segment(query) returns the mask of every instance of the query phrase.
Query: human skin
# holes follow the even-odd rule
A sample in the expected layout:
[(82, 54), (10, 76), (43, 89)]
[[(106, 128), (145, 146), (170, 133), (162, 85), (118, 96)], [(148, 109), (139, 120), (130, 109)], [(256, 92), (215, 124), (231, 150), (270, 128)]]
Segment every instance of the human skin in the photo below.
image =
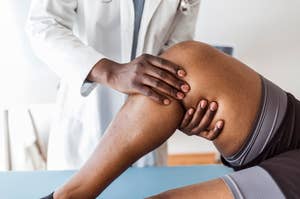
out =
[[(191, 89), (187, 82), (182, 79), (186, 74), (185, 70), (180, 66), (164, 58), (146, 54), (144, 54), (127, 63), (121, 64), (105, 58), (100, 60), (92, 69), (87, 78), (90, 81), (105, 85), (111, 88), (126, 94), (141, 94), (150, 98), (160, 104), (167, 105), (171, 104), (170, 98), (181, 100), (185, 98), (187, 92)], [(208, 110), (202, 120), (202, 114), (207, 107), (203, 107), (195, 109), (191, 109), (187, 111), (180, 127), (181, 131), (188, 135), (197, 135), (205, 138), (209, 140), (215, 139), (220, 133), (224, 125), (223, 121), (221, 119), (212, 130), (208, 132), (207, 127), (212, 119), (217, 108), (216, 107), (216, 103), (209, 105), (214, 108)], [(199, 103), (201, 104), (205, 104), (206, 100)]]
[(234, 199), (234, 197), (231, 192), (227, 187), (227, 186), (223, 181), (222, 179), (215, 179), (209, 181), (184, 187), (172, 190), (167, 191), (158, 195), (147, 198), (148, 199), (196, 199), (194, 198), (201, 199)]
[(159, 103), (166, 105), (170, 104), (170, 96), (174, 99), (182, 100), (191, 87), (184, 81), (180, 77), (185, 77), (186, 73), (183, 68), (169, 61), (159, 57), (147, 54), (144, 54), (127, 63), (121, 64), (105, 58), (100, 60), (93, 68), (87, 78), (91, 81), (104, 85), (126, 94), (142, 94)]
[(220, 134), (224, 126), (224, 121), (222, 120), (217, 121), (213, 129), (210, 129), (209, 127), (216, 113), (218, 108), (218, 104), (214, 101), (209, 103), (206, 99), (201, 99), (197, 105), (196, 108), (190, 108), (187, 110), (179, 127), (179, 130), (189, 136), (196, 135), (212, 141), (216, 139)]
[[(169, 106), (162, 106), (142, 95), (130, 95), (127, 101), (108, 128), (103, 138), (92, 155), (83, 167), (61, 188), (54, 194), (54, 198), (94, 198), (104, 190), (110, 183), (139, 158), (154, 149), (158, 147), (170, 137), (179, 126), (186, 110), (191, 107), (195, 107), (200, 99), (207, 99), (210, 101), (217, 101), (219, 105), (218, 110), (209, 128), (212, 129), (217, 121), (223, 119), (226, 123), (221, 133), (213, 142), (223, 156), (230, 156), (239, 150), (251, 132), (251, 128), (258, 112), (261, 94), (261, 81), (259, 75), (254, 71), (242, 63), (231, 57), (224, 54), (205, 44), (198, 42), (189, 41), (181, 43), (171, 48), (162, 55), (162, 57), (171, 61), (178, 65), (182, 66), (187, 72), (185, 79), (190, 85), (191, 89), (184, 99), (182, 103), (174, 99)], [(226, 185), (221, 179), (217, 179), (210, 182), (206, 182), (179, 190), (175, 190), (175, 192), (184, 193), (185, 198), (206, 194), (206, 198), (232, 198), (231, 194)], [(156, 197), (176, 198), (171, 191)], [(243, 110), (242, 118), (240, 113), (241, 109)]]

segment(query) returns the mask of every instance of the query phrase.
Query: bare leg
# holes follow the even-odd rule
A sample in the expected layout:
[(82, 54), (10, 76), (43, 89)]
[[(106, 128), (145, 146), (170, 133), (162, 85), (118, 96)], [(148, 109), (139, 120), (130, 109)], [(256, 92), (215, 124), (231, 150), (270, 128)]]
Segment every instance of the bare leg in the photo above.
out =
[(227, 186), (223, 181), (222, 179), (217, 179), (209, 181), (206, 182), (193, 185), (181, 188), (168, 191), (163, 193), (156, 196), (151, 197), (148, 199), (183, 199), (181, 198), (188, 199), (196, 199), (194, 198), (201, 199), (214, 199), (212, 198), (219, 199), (233, 199), (233, 196), (231, 192), (227, 187)]
[[(183, 105), (176, 101), (172, 101), (171, 105), (167, 106), (162, 106), (155, 103), (146, 97), (138, 95), (131, 96), (113, 121), (93, 154), (84, 166), (71, 180), (55, 193), (55, 198), (94, 198), (106, 188), (111, 182), (140, 157), (159, 146), (171, 136), (180, 123), (185, 109), (194, 106), (200, 98), (205, 98), (218, 101), (220, 107), (215, 120), (224, 119), (226, 124), (222, 134), (216, 139), (215, 144), (223, 154), (231, 154), (238, 150), (250, 132), (251, 125), (255, 118), (258, 107), (260, 96), (260, 80), (258, 75), (246, 66), (239, 62), (222, 54), (208, 46), (200, 43), (188, 42), (174, 48), (167, 52), (164, 56), (174, 62), (181, 65), (187, 70), (188, 76), (188, 81), (192, 88)], [(210, 182), (216, 186), (215, 192), (224, 193), (225, 197), (228, 192), (224, 183), (219, 180)], [(243, 117), (241, 119), (236, 106), (237, 100), (244, 109)], [(198, 185), (201, 187), (207, 187), (210, 183)], [(186, 190), (195, 190), (194, 188), (188, 189)], [(219, 65), (223, 67), (221, 71)]]
[(168, 106), (163, 106), (159, 105), (145, 97), (138, 95), (134, 96), (130, 96), (126, 103), (111, 124), (97, 148), (85, 165), (62, 189), (55, 194), (55, 198), (94, 198), (99, 194), (118, 176), (140, 157), (159, 146), (171, 136), (180, 122), (183, 115), (183, 109), (179, 103), (175, 101)]

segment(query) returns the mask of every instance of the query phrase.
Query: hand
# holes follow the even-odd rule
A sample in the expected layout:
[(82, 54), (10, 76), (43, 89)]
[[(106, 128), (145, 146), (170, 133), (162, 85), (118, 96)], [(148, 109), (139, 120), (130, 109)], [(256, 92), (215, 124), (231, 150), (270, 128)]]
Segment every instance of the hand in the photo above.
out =
[(107, 59), (104, 59), (99, 62), (99, 67), (95, 67), (92, 71), (89, 79), (93, 81), (97, 81), (97, 77), (93, 78), (105, 70), (107, 74), (107, 77), (105, 83), (112, 88), (121, 92), (128, 94), (136, 94), (138, 93), (149, 97), (153, 100), (161, 104), (170, 104), (171, 100), (167, 97), (171, 97), (178, 100), (182, 100), (190, 89), (190, 86), (184, 81), (180, 79), (186, 75), (186, 72), (180, 67), (162, 58), (146, 54), (143, 55), (126, 64), (120, 64)]
[(223, 119), (216, 122), (213, 129), (208, 129), (213, 119), (218, 108), (218, 104), (216, 102), (212, 102), (208, 104), (207, 100), (202, 99), (198, 104), (196, 110), (193, 108), (189, 108), (191, 109), (187, 110), (179, 129), (183, 132), (188, 135), (197, 135), (201, 137), (205, 138), (209, 140), (213, 140), (217, 138), (223, 129), (224, 123)]

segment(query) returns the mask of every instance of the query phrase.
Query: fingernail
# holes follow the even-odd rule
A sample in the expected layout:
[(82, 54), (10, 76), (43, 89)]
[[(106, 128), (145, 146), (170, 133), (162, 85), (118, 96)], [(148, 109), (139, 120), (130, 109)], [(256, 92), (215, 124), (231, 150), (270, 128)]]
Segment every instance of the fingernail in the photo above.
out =
[(216, 111), (217, 110), (217, 106), (216, 102), (212, 102), (210, 105), (210, 110), (212, 111)]
[(189, 85), (185, 84), (184, 83), (181, 87), (182, 91), (187, 92), (188, 92), (190, 88)]
[(194, 109), (190, 108), (192, 109), (189, 109), (188, 114), (191, 115), (194, 113)]
[(223, 128), (223, 121), (219, 121), (220, 122), (217, 122), (216, 126), (218, 126), (216, 127), (220, 129)]
[(186, 74), (187, 73), (183, 70), (181, 69), (177, 71), (177, 73), (180, 77), (184, 77)]
[(186, 96), (181, 92), (177, 92), (177, 94), (176, 94), (178, 99), (182, 99)]
[(166, 105), (170, 104), (170, 100), (169, 99), (165, 99), (164, 98), (163, 103)]
[(200, 106), (203, 110), (207, 105), (207, 101), (206, 100), (202, 100), (200, 103)]

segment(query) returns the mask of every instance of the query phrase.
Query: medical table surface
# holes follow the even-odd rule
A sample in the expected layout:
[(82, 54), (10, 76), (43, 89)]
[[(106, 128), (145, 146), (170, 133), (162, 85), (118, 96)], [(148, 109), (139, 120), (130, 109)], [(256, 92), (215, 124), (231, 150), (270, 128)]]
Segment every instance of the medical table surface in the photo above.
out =
[[(140, 199), (171, 189), (216, 178), (225, 174), (232, 172), (232, 170), (226, 167), (217, 165), (209, 165), (205, 166), (183, 167), (164, 167), (142, 168), (130, 168), (112, 183), (98, 198), (103, 199)], [(75, 171), (39, 171), (37, 172), (0, 172), (0, 199), (37, 199), (50, 193), (65, 182)]]

